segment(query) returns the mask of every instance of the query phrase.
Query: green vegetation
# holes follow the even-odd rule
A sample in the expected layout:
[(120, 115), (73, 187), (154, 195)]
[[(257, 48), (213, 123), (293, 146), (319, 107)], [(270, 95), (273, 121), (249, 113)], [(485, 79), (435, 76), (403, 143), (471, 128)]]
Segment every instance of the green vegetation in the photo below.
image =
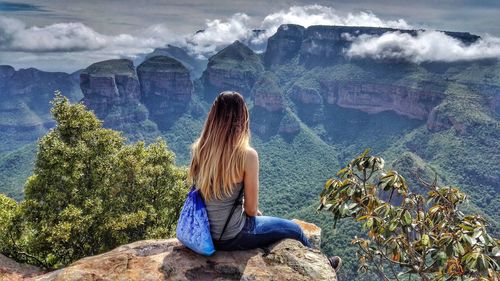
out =
[[(429, 190), (426, 196), (410, 192), (409, 188), (404, 177), (394, 170), (385, 171), (383, 158), (369, 155), (367, 150), (337, 173), (338, 178), (328, 179), (320, 196), (320, 204), (318, 210), (324, 209), (332, 213), (335, 224), (340, 219), (351, 217), (362, 224), (370, 239), (354, 237), (352, 243), (358, 246), (358, 258), (361, 270), (374, 270), (385, 280), (391, 280), (388, 276), (397, 280), (415, 275), (424, 280), (458, 280), (471, 279), (492, 280), (498, 277), (500, 267), (495, 260), (500, 256), (500, 240), (496, 240), (487, 233), (485, 220), (478, 215), (465, 215), (457, 208), (467, 198), (457, 187), (437, 185), (437, 179), (432, 183), (422, 182)], [(395, 193), (403, 197), (399, 205), (393, 201)], [(384, 193), (390, 194), (387, 200), (381, 199)]]
[(18, 260), (49, 268), (57, 268), (83, 257), (107, 251), (119, 245), (142, 239), (172, 237), (175, 232), (175, 225), (187, 191), (185, 170), (174, 166), (174, 154), (168, 150), (164, 141), (159, 140), (148, 146), (141, 142), (126, 145), (120, 133), (109, 129), (102, 128), (101, 122), (81, 104), (72, 104), (63, 96), (57, 95), (53, 102), (52, 114), (58, 125), (39, 140), (34, 171), (27, 181), (25, 189), (25, 200), (19, 203), (0, 194), (0, 252)]

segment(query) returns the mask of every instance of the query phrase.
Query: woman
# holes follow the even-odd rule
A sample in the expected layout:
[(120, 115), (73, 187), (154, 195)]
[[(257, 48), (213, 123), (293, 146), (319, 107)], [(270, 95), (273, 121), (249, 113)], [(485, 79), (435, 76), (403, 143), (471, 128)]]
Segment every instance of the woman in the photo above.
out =
[[(292, 221), (275, 217), (263, 216), (258, 208), (259, 188), (259, 163), (257, 151), (250, 147), (249, 113), (243, 98), (239, 93), (226, 91), (218, 95), (211, 108), (200, 137), (192, 146), (192, 159), (189, 172), (189, 178), (198, 188), (205, 202), (214, 243), (217, 250), (244, 250), (265, 247), (282, 239), (289, 238), (297, 240), (307, 247), (313, 247), (299, 226)], [(340, 266), (340, 260), (337, 256), (333, 262)], [(241, 194), (243, 198), (243, 204), (238, 204)]]

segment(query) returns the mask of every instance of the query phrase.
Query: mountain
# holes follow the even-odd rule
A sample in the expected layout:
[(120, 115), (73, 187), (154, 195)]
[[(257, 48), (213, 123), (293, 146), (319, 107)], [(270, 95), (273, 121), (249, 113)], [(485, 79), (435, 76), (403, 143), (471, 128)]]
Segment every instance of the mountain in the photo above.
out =
[[(418, 64), (403, 60), (378, 60), (366, 58), (346, 58), (343, 51), (352, 42), (347, 38), (363, 34), (376, 35), (395, 31), (415, 36), (419, 31), (367, 27), (282, 25), (268, 41), (266, 52), (258, 54), (241, 42), (235, 41), (210, 58), (201, 78), (196, 79), (187, 59), (178, 59), (173, 55), (153, 55), (136, 67), (130, 60), (110, 60), (93, 64), (79, 74), (83, 102), (104, 121), (105, 126), (121, 130), (132, 140), (141, 139), (149, 141), (158, 136), (165, 137), (170, 147), (176, 154), (178, 164), (189, 164), (190, 145), (198, 135), (214, 97), (222, 90), (241, 91), (250, 107), (252, 144), (258, 151), (261, 164), (261, 206), (264, 214), (303, 218), (321, 226), (324, 232), (322, 247), (326, 253), (344, 255), (346, 271), (339, 278), (355, 279), (357, 264), (354, 250), (349, 241), (361, 231), (354, 222), (342, 222), (335, 231), (328, 213), (315, 214), (318, 195), (325, 181), (351, 159), (368, 147), (407, 178), (416, 192), (426, 193), (417, 178), (433, 179), (436, 173), (440, 183), (458, 186), (469, 195), (470, 200), (463, 211), (481, 214), (489, 221), (491, 233), (500, 235), (500, 201), (497, 195), (500, 190), (500, 124), (499, 120), (500, 82), (500, 61), (495, 59), (449, 62), (428, 62)], [(22, 129), (1, 134), (1, 138), (10, 142), (0, 157), (0, 179), (9, 179), (0, 186), (0, 190), (19, 199), (22, 193), (22, 182), (29, 173), (30, 163), (34, 157), (33, 146), (28, 146), (49, 127), (49, 122), (42, 131), (30, 130), (32, 137), (22, 141), (13, 137), (23, 136)], [(23, 85), (44, 90), (47, 82), (67, 80), (41, 80), (28, 77), (9, 93), (9, 103), (2, 101), (1, 117), (18, 129), (24, 124), (38, 124), (34, 116), (48, 120), (49, 104), (32, 102), (38, 100), (37, 93), (20, 91)], [(468, 33), (445, 32), (465, 45), (478, 41), (479, 37)], [(14, 70), (3, 66), (0, 76), (0, 94), (4, 97), (4, 90)], [(57, 74), (70, 80), (70, 74)], [(357, 279), (370, 278), (360, 274)]]
[(76, 74), (69, 74), (61, 72), (47, 72), (38, 70), (34, 68), (22, 69), (16, 70), (12, 67), (7, 65), (0, 65), (0, 131), (1, 129), (0, 140), (3, 146), (0, 146), (0, 154), (6, 152), (14, 150), (34, 141), (49, 128), (54, 125), (49, 113), (50, 105), (54, 91), (59, 90), (64, 91), (70, 100), (74, 101), (81, 98), (81, 93), (79, 87), (79, 78)]
[(205, 88), (205, 94), (208, 100), (212, 100), (219, 92), (229, 89), (240, 92), (243, 96), (248, 97), (253, 85), (264, 70), (264, 67), (259, 56), (248, 47), (239, 41), (236, 41), (220, 51), (209, 59), (207, 68), (203, 73), (201, 79)]

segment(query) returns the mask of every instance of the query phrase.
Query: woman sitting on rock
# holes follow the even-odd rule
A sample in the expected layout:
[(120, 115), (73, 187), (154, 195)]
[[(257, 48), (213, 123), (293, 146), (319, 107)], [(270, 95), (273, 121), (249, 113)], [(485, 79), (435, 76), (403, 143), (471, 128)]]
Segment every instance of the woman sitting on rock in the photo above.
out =
[[(205, 202), (209, 220), (214, 245), (217, 250), (229, 251), (234, 250), (246, 250), (268, 246), (285, 238), (289, 238), (297, 240), (307, 247), (312, 247), (299, 225), (292, 221), (286, 219), (262, 215), (258, 208), (259, 192), (259, 163), (257, 151), (250, 146), (249, 112), (242, 96), (236, 92), (221, 92), (212, 105), (200, 136), (192, 146), (192, 158), (189, 173), (189, 178), (199, 190)], [(341, 264), (340, 258), (334, 257), (329, 259), (336, 270)]]

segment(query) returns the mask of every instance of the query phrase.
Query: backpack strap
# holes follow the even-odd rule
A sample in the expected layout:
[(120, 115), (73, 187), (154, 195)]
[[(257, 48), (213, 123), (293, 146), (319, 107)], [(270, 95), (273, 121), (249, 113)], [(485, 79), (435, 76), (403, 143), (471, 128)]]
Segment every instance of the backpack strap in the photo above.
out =
[(241, 197), (244, 187), (245, 186), (242, 186), (236, 199), (235, 200), (229, 215), (224, 226), (221, 234), (218, 240), (220, 241), (222, 237), (233, 214), (237, 206), (237, 205), (242, 203)]

